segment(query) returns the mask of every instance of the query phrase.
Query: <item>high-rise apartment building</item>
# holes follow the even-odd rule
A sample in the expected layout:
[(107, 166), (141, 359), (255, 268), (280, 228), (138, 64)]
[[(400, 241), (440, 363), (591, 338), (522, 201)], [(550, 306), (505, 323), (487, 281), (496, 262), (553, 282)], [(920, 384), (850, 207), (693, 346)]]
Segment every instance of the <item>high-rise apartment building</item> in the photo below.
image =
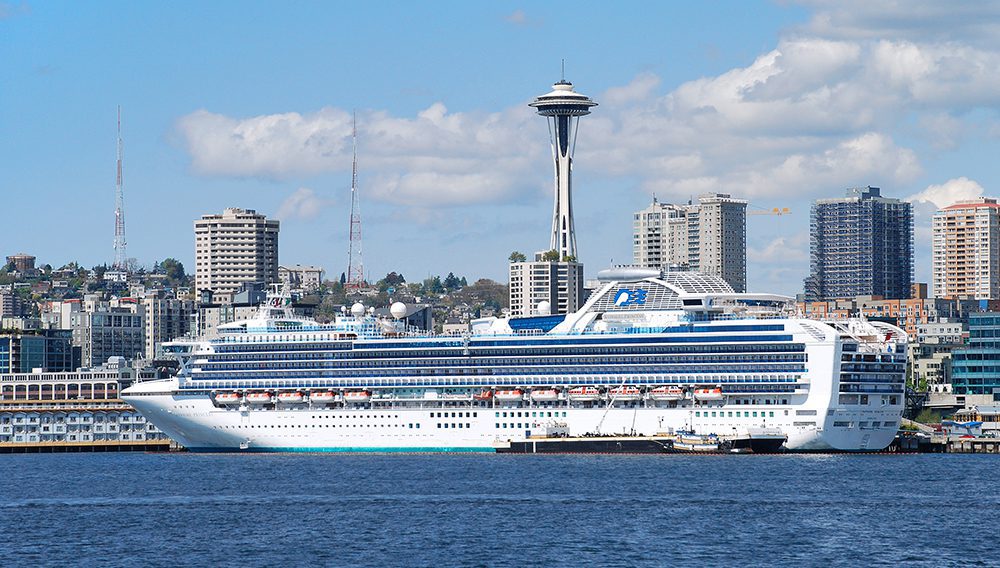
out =
[(664, 270), (673, 269), (695, 271), (721, 277), (737, 292), (745, 292), (746, 285), (746, 201), (732, 198), (729, 194), (705, 194), (700, 196), (697, 204), (678, 205), (658, 202), (655, 198), (649, 207), (633, 215), (633, 265)]
[(845, 198), (820, 199), (813, 203), (811, 214), (811, 274), (805, 281), (805, 298), (810, 301), (839, 299), (867, 295), (879, 296), (889, 299), (909, 298), (913, 276), (912, 212), (911, 204), (897, 199), (882, 197), (879, 188), (869, 187), (848, 189)]
[(994, 198), (980, 198), (973, 201), (961, 202), (938, 211), (934, 215), (932, 227), (932, 262), (933, 294), (939, 298), (966, 299), (1000, 299), (1000, 206)]
[(155, 358), (161, 344), (182, 336), (190, 331), (194, 305), (194, 301), (178, 299), (161, 290), (154, 290), (146, 293), (142, 300), (144, 315), (145, 332), (144, 336), (145, 346), (144, 352), (146, 359), (151, 360)]
[(549, 303), (549, 314), (565, 314), (575, 312), (583, 302), (584, 290), (583, 265), (577, 262), (543, 260), (545, 253), (536, 253), (534, 261), (512, 262), (509, 267), (510, 299), (510, 312), (512, 316), (549, 315), (537, 313), (537, 308), (542, 301)]
[(195, 282), (197, 291), (212, 290), (217, 301), (228, 301), (244, 282), (273, 283), (278, 281), (278, 243), (279, 221), (267, 218), (253, 210), (228, 208), (220, 215), (206, 215), (194, 222), (195, 240)]

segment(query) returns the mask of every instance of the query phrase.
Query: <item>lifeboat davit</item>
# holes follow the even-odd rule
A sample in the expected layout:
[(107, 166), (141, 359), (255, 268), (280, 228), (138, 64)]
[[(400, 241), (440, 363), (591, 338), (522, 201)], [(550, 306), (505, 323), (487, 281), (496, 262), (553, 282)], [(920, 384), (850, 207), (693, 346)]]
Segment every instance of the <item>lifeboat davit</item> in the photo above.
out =
[(269, 404), (272, 400), (271, 394), (267, 392), (252, 392), (246, 394), (246, 401), (251, 404)]
[(694, 397), (699, 400), (706, 401), (712, 401), (723, 400), (724, 396), (720, 387), (714, 388), (700, 388), (694, 390)]
[(654, 400), (667, 401), (677, 401), (683, 399), (684, 395), (683, 389), (677, 386), (661, 386), (653, 389), (650, 393), (650, 398)]
[(371, 392), (366, 390), (361, 390), (359, 391), (349, 391), (344, 394), (344, 400), (349, 403), (368, 403), (371, 399)]
[(532, 389), (530, 394), (531, 400), (539, 402), (550, 402), (557, 401), (560, 393), (555, 389)]
[(597, 387), (589, 386), (572, 387), (568, 392), (569, 398), (574, 401), (581, 401), (585, 402), (598, 400), (601, 396), (600, 392)]
[(473, 396), (474, 399), (479, 400), (490, 400), (493, 396), (493, 391), (488, 389), (483, 391)]
[(282, 392), (277, 395), (278, 402), (289, 404), (296, 404), (305, 402), (304, 395), (300, 392)]
[(609, 392), (610, 397), (617, 401), (633, 401), (638, 400), (641, 396), (641, 392), (639, 388), (634, 386), (621, 386), (612, 388)]
[(240, 402), (241, 398), (240, 394), (231, 392), (225, 393), (219, 393), (215, 394), (215, 401), (220, 404), (236, 404)]
[(495, 393), (495, 398), (500, 401), (518, 401), (523, 400), (524, 392), (520, 389), (512, 389), (510, 390), (497, 390)]
[(336, 398), (336, 394), (331, 391), (316, 391), (311, 393), (310, 394), (310, 401), (317, 403), (329, 403), (334, 402)]

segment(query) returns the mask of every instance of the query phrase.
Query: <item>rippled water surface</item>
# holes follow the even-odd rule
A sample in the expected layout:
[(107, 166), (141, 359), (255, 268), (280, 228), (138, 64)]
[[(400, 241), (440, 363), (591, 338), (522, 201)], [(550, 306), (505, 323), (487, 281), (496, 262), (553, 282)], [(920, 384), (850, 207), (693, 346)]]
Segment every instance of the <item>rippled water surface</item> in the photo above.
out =
[(281, 565), (448, 566), (821, 565), (1000, 566), (995, 534), (1000, 522), (1000, 456), (971, 455), (701, 456), (598, 456), (215, 454), (0, 455), (0, 566), (79, 565), (175, 566), (198, 565)]

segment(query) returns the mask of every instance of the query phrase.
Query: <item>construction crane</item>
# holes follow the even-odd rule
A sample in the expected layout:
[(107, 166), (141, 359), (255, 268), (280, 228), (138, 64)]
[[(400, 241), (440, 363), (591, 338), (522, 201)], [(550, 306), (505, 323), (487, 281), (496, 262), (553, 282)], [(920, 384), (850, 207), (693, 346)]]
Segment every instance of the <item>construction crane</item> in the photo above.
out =
[(791, 213), (791, 210), (787, 207), (780, 208), (776, 207), (768, 210), (760, 209), (753, 209), (747, 210), (746, 215), (786, 215)]

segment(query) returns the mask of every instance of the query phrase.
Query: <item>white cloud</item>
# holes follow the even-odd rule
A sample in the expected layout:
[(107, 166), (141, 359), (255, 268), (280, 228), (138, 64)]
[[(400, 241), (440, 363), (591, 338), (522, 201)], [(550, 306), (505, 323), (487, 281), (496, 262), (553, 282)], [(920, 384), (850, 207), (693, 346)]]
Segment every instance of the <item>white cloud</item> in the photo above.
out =
[[(954, 148), (968, 136), (968, 112), (1000, 106), (1000, 52), (955, 40), (927, 42), (908, 32), (943, 12), (933, 5), (918, 2), (913, 19), (893, 27), (887, 15), (902, 12), (852, 3), (858, 15), (833, 5), (820, 5), (815, 20), (751, 62), (716, 76), (695, 79), (663, 94), (658, 76), (641, 72), (626, 84), (605, 89), (593, 114), (581, 121), (576, 163), (580, 175), (630, 176), (634, 188), (678, 199), (708, 191), (723, 191), (754, 199), (794, 196), (806, 200), (861, 185), (878, 185), (893, 193), (914, 183), (922, 174), (921, 154), (897, 141), (912, 140), (914, 127), (938, 149)], [(362, 172), (369, 172), (373, 198), (413, 208), (514, 202), (546, 190), (549, 180), (536, 167), (549, 152), (540, 119), (520, 102), (497, 112), (451, 112), (439, 102), (408, 118), (377, 110), (359, 116)], [(200, 110), (180, 119), (177, 126), (197, 172), (212, 175), (258, 176), (282, 179), (328, 171), (346, 171), (349, 166), (350, 115), (342, 109), (326, 108), (311, 114), (285, 113), (237, 119)], [(834, 34), (823, 22), (847, 22), (857, 33)], [(509, 16), (514, 21), (527, 20), (522, 10)], [(862, 33), (862, 29), (887, 31), (885, 36)]]
[(524, 10), (520, 9), (517, 9), (503, 18), (505, 21), (516, 26), (523, 27), (527, 26), (538, 27), (544, 22), (540, 19), (536, 19), (530, 18)]
[(973, 200), (984, 195), (984, 188), (978, 183), (963, 176), (955, 179), (951, 179), (939, 185), (930, 185), (922, 191), (908, 197), (907, 201), (918, 203), (931, 203), (939, 209), (947, 207), (961, 201)]
[[(412, 118), (395, 117), (381, 111), (358, 116), (359, 162), (362, 173), (374, 173), (374, 187), (368, 189), (375, 198), (406, 205), (443, 206), (503, 201), (514, 199), (538, 186), (530, 182), (530, 165), (547, 152), (545, 140), (523, 127), (530, 120), (538, 120), (527, 107), (515, 107), (499, 113), (450, 113), (442, 103), (435, 103)], [(345, 110), (326, 108), (312, 114), (286, 113), (237, 119), (201, 110), (182, 117), (176, 127), (191, 157), (194, 171), (207, 175), (252, 176), (280, 179), (331, 171), (348, 171), (351, 163), (351, 116)]]
[(887, 37), (905, 38), (917, 41), (948, 41), (958, 38), (970, 42), (982, 40), (992, 42), (1000, 31), (1000, 4), (975, 0), (953, 0), (946, 2), (935, 0), (887, 0), (876, 2), (865, 0), (800, 0), (799, 3), (814, 7), (816, 11), (808, 23), (795, 31), (799, 33), (818, 36), (858, 40), (877, 39)]
[(319, 197), (313, 189), (303, 187), (298, 189), (286, 198), (279, 207), (275, 217), (283, 221), (294, 219), (310, 220), (316, 218), (323, 209), (333, 204), (333, 200), (323, 198)]
[(27, 15), (31, 13), (31, 9), (27, 2), (22, 2), (16, 3), (5, 1), (0, 1), (0, 21), (16, 17), (22, 15)]
[(638, 74), (629, 84), (619, 87), (614, 87), (607, 89), (601, 99), (601, 104), (609, 106), (621, 105), (637, 101), (648, 99), (655, 89), (661, 82), (659, 77), (652, 73), (645, 72)]
[(748, 245), (747, 252), (748, 260), (759, 263), (781, 263), (796, 264), (809, 259), (809, 233), (804, 231), (788, 236), (778, 236), (759, 247)]
[(528, 20), (526, 15), (524, 11), (520, 9), (516, 9), (516, 10), (504, 18), (505, 20), (510, 23), (517, 25), (522, 25), (526, 24)]
[(310, 174), (345, 166), (345, 160), (349, 163), (350, 158), (347, 152), (350, 143), (351, 117), (349, 113), (336, 109), (324, 109), (313, 114), (303, 115), (294, 112), (254, 117), (240, 120), (202, 110), (184, 116), (177, 122), (177, 128), (186, 143), (195, 170), (199, 173), (213, 175), (255, 176), (281, 178), (301, 174)]

